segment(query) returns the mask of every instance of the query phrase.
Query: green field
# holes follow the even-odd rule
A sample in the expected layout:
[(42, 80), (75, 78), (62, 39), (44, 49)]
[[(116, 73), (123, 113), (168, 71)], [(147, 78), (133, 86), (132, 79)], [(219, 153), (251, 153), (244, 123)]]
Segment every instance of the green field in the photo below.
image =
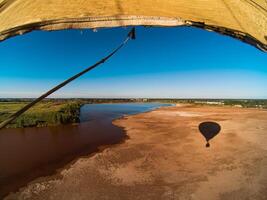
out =
[[(71, 100), (69, 101), (45, 101), (38, 104), (19, 117), (16, 121), (12, 122), (12, 124), (8, 125), (8, 128), (37, 127), (40, 127), (54, 125), (64, 124), (71, 123), (75, 123), (79, 122), (79, 118), (81, 103), (78, 101)], [(8, 118), (11, 114), (15, 112), (27, 104), (29, 102), (0, 102), (0, 122), (1, 122)]]

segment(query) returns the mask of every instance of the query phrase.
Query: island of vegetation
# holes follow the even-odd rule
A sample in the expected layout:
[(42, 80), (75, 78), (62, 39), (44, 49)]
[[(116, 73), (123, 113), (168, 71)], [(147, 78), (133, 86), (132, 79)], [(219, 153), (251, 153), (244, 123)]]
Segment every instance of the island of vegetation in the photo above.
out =
[[(12, 128), (35, 127), (42, 127), (62, 124), (75, 123), (79, 123), (80, 108), (82, 104), (78, 101), (69, 100), (63, 101), (50, 100), (46, 100), (38, 104), (22, 115), (16, 120), (6, 127), (8, 128)], [(28, 103), (30, 103), (25, 100), (17, 100), (13, 101), (4, 101), (0, 102), (0, 123), (6, 119), (11, 115), (17, 111)]]

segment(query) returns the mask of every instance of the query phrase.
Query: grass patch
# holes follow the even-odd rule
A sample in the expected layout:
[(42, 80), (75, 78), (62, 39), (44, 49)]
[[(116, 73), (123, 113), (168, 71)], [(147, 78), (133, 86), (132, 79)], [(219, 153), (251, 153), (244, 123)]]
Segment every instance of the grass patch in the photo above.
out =
[[(78, 101), (45, 101), (38, 104), (23, 114), (13, 122), (6, 127), (11, 128), (36, 127), (42, 127), (46, 126), (64, 124), (71, 123), (75, 123), (79, 122), (79, 118), (81, 103)], [(0, 123), (9, 117), (9, 116), (17, 111), (24, 106), (30, 102), (0, 102)]]

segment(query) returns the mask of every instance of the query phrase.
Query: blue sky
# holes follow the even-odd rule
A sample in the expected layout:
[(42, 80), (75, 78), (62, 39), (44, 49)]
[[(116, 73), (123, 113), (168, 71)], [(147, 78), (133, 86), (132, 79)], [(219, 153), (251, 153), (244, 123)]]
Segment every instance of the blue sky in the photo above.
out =
[[(137, 40), (129, 42), (122, 50), (106, 63), (57, 92), (50, 97), (101, 97), (114, 98), (119, 97), (130, 98), (134, 97), (177, 98), (267, 98), (267, 54), (251, 46), (234, 39), (214, 33), (194, 28), (183, 27), (171, 28), (149, 28), (137, 27)], [(37, 31), (12, 38), (0, 43), (0, 97), (37, 97), (42, 93), (88, 66), (93, 64), (108, 53), (122, 41), (129, 30), (125, 28), (117, 28), (113, 29), (101, 29), (96, 32), (89, 30), (71, 30), (48, 32)]]

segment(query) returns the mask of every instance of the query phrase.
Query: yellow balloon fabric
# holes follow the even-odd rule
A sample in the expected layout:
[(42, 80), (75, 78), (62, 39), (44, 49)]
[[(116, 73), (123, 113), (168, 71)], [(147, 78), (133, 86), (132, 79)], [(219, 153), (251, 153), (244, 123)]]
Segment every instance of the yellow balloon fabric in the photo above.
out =
[(267, 0), (0, 0), (0, 41), (16, 35), (25, 33), (34, 30), (51, 30), (72, 29), (93, 28), (146, 25), (147, 26), (193, 26), (231, 36), (267, 52)]

